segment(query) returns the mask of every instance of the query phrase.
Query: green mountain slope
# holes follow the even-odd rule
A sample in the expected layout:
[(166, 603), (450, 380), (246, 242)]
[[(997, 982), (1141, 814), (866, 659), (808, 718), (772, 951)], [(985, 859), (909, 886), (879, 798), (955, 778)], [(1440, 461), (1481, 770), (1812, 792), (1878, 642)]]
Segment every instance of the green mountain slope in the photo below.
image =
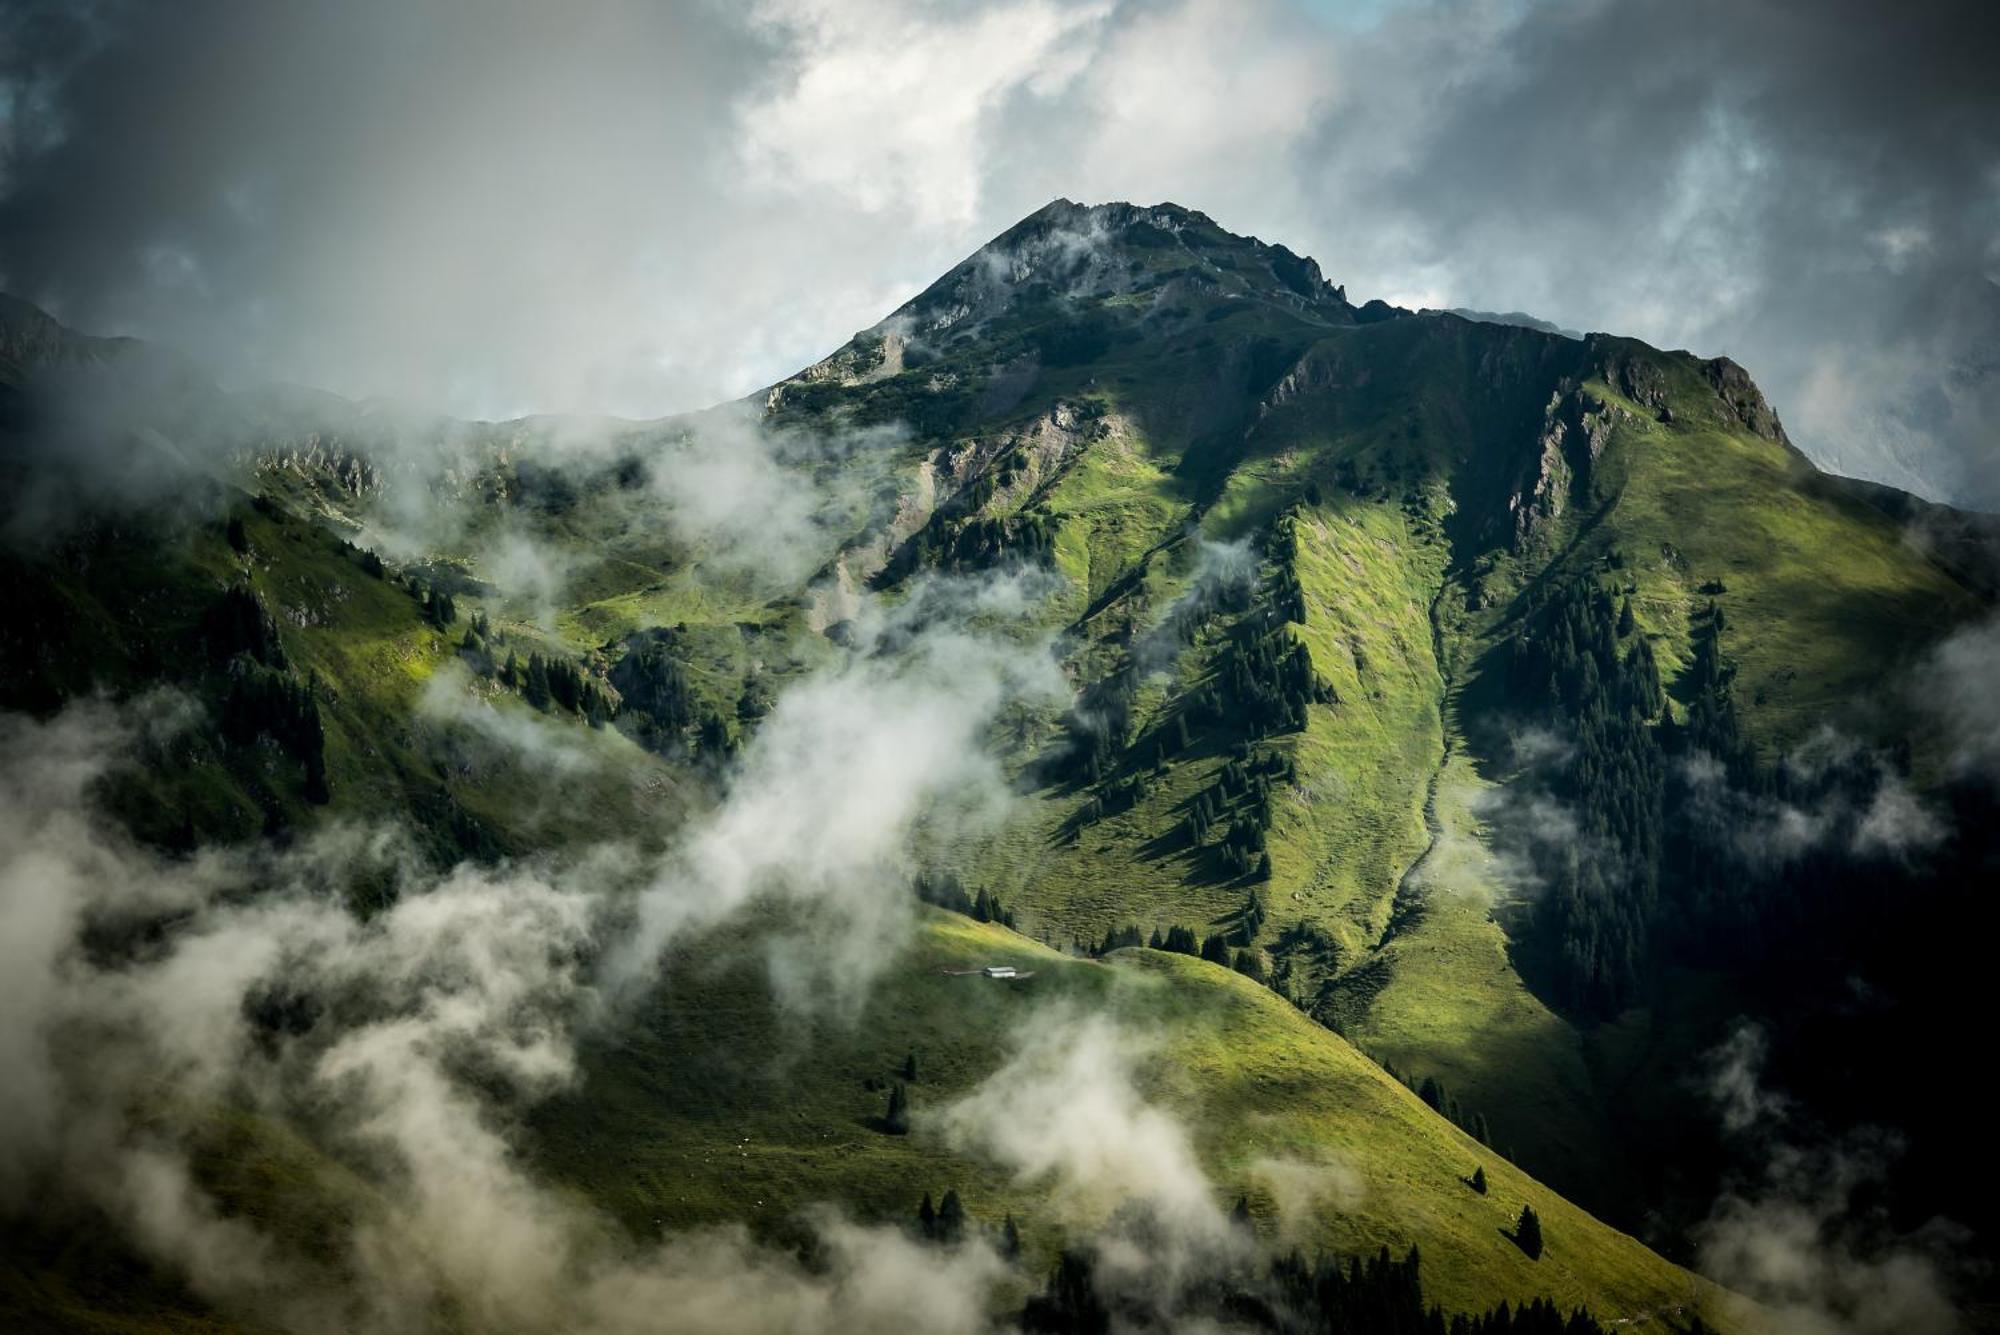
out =
[[(1523, 986), (1499, 921), (1514, 894), (1465, 799), (1512, 775), (1504, 736), (1522, 712), (1505, 688), (1506, 650), (1521, 628), (1521, 594), (1580, 577), (1627, 596), (1670, 688), (1691, 662), (1694, 616), (1713, 601), (1730, 616), (1735, 700), (1749, 740), (1769, 760), (1828, 726), (1885, 742), (1909, 730), (1895, 699), (1875, 689), (1989, 604), (1968, 577), (1913, 546), (1900, 519), (1832, 484), (1797, 453), (1741, 369), (1598, 334), (1580, 341), (1531, 330), (1348, 306), (1334, 289), (1293, 285), (1283, 258), (1180, 210), (1056, 205), (1014, 231), (804, 381), (816, 418), (868, 417), (894, 391), (943, 401), (956, 447), (935, 452), (957, 489), (933, 517), (926, 551), (953, 558), (968, 536), (1042, 525), (1071, 588), (1072, 661), (1080, 683), (1113, 679), (1194, 576), (1197, 542), (1243, 539), (1292, 508), (1303, 614), (1286, 628), (1337, 700), (1310, 706), (1304, 729), (1271, 742), (1297, 769), (1271, 803), (1267, 911), (1258, 944), (1304, 966), (1306, 954), (1280, 944), (1301, 923), (1332, 942), (1294, 976), (1307, 1005), (1404, 1070), (1439, 1076), (1531, 1163), (1612, 1200), (1625, 1188), (1606, 1129), (1613, 1091), (1599, 1087), (1584, 1034)], [(1052, 940), (1094, 940), (1121, 924), (1233, 924), (1248, 889), (1173, 831), (1225, 764), (1231, 734), (1202, 738), (1155, 775), (1149, 731), (1171, 719), (1215, 664), (1198, 639), (1174, 668), (1135, 683), (1117, 783), (1148, 770), (1139, 796), (1078, 830), (1079, 815), (1104, 805), (1104, 784), (1048, 788), (1042, 814), (960, 868), (969, 880), (997, 884)], [(928, 350), (918, 370), (851, 376), (836, 395), (828, 370), (866, 363), (873, 342)], [(1405, 880), (1439, 830), (1465, 850)], [(1053, 454), (1043, 443), (1066, 420), (1093, 424)]]
[[(1534, 792), (1546, 700), (1523, 695), (1519, 661), (1572, 589), (1632, 609), (1611, 658), (1651, 654), (1667, 702), (1635, 724), (1640, 739), (1683, 734), (1725, 685), (1753, 768), (1832, 728), (1888, 749), (1910, 737), (1913, 781), (1940, 782), (1944, 757), (1882, 684), (1992, 605), (1968, 518), (1822, 475), (1795, 449), (1742, 369), (1636, 343), (1352, 303), (1309, 261), (1177, 207), (1056, 203), (1001, 236), (877, 326), (746, 404), (660, 423), (413, 423), (331, 399), (205, 397), (196, 419), (230, 445), (197, 456), (193, 514), (118, 514), (0, 557), (0, 705), (46, 713), (96, 690), (131, 699), (172, 683), (221, 720), (104, 795), (140, 837), (167, 851), (352, 820), (408, 823), (439, 866), (618, 839), (657, 848), (718, 799), (728, 760), (787, 686), (844, 657), (865, 601), (895, 608), (928, 577), (1032, 571), (1052, 589), (1038, 607), (1078, 703), (1010, 721), (996, 743), (1020, 796), (1004, 829), (956, 843), (933, 869), (1000, 897), (1024, 936), (933, 914), (854, 1023), (789, 1038), (750, 966), (716, 968), (587, 1055), (587, 1082), (534, 1119), (535, 1162), (638, 1232), (740, 1219), (782, 1238), (791, 1210), (829, 1198), (870, 1217), (903, 1217), (920, 1191), (956, 1184), (980, 1219), (1023, 1218), (1036, 1269), (1096, 1220), (950, 1145), (935, 1126), (889, 1138), (868, 1127), (894, 1064), (920, 1050), (919, 1110), (965, 1094), (1001, 1065), (1027, 1007), (1060, 998), (1159, 1035), (1149, 1090), (1185, 1119), (1218, 1192), (1248, 1194), (1260, 1234), (1279, 1239), (1277, 1200), (1250, 1170), (1266, 1156), (1333, 1165), (1360, 1185), (1283, 1240), (1347, 1252), (1420, 1243), (1430, 1291), (1453, 1308), (1547, 1293), (1609, 1315), (1682, 1326), (1691, 1279), (1585, 1210), (1634, 1228), (1656, 1203), (1660, 1164), (1628, 1110), (1673, 1093), (1675, 1074), (1749, 993), (1726, 969), (1654, 977), (1608, 1014), (1573, 1005), (1552, 978), (1536, 917), (1547, 877), (1524, 854), (1520, 794)], [(8, 392), (79, 348), (9, 308)], [(1114, 947), (1180, 926), (1215, 938), (1242, 974), (1165, 951)], [(685, 493), (735, 487), (752, 466), (768, 513), (715, 517)], [(1532, 1264), (1500, 1232), (1524, 1200), (1543, 1216), (1551, 1250)], [(936, 972), (1003, 958), (1035, 965), (1019, 989)], [(243, 681), (287, 682), (286, 704), (245, 704)], [(1479, 1198), (1458, 1181), (1479, 1162), (1493, 1187)], [(1940, 540), (1909, 541), (1914, 515)]]

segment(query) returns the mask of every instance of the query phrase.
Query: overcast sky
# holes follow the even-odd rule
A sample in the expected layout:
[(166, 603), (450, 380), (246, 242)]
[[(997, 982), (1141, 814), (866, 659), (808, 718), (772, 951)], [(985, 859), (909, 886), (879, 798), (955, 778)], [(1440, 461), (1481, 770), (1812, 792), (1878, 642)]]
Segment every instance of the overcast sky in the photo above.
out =
[(741, 394), (809, 362), (881, 316), (997, 231), (1051, 199), (1174, 201), (1316, 257), (1353, 298), (1511, 310), (1737, 358), (1753, 369), (1803, 447), (1833, 467), (2000, 509), (2000, 4), (1857, 0), (1054, 0), (547, 4), (540, 0), (53, 4), (0, 0), (0, 284), (89, 331), (137, 333), (177, 344), (229, 370), (496, 417), (549, 409), (656, 415)]

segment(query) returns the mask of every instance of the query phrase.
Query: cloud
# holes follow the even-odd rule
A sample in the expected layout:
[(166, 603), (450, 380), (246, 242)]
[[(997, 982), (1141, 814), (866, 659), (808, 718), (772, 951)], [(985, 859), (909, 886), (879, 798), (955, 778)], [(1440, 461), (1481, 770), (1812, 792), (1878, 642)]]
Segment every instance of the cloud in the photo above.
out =
[(1692, 819), (1748, 867), (1769, 868), (1825, 852), (1861, 859), (1911, 860), (1938, 847), (1949, 833), (1944, 819), (1883, 756), (1824, 724), (1779, 761), (1783, 781), (1776, 791), (1738, 789), (1731, 784), (1722, 763), (1704, 753), (1691, 754), (1678, 764)]
[(2000, 778), (2000, 692), (1994, 685), (2000, 678), (2000, 616), (1960, 628), (1939, 644), (1916, 672), (1911, 695), (1940, 726), (1954, 766), (1960, 773)]
[(1751, 1150), (1750, 1161), (1764, 1165), (1760, 1176), (1728, 1186), (1695, 1234), (1702, 1273), (1760, 1305), (1753, 1319), (1786, 1335), (1943, 1335), (1965, 1328), (1952, 1299), (1965, 1263), (1957, 1230), (1939, 1220), (1910, 1235), (1886, 1229), (1864, 1204), (1869, 1188), (1888, 1174), (1899, 1149), (1892, 1139), (1864, 1131), (1835, 1144), (1807, 1141), (1790, 1120), (1791, 1103), (1763, 1086), (1764, 1036), (1755, 1025), (1741, 1025), (1711, 1057), (1712, 1089), (1727, 1134)]
[[(998, 816), (1011, 796), (982, 743), (1002, 709), (1055, 706), (1062, 692), (1052, 657), (1015, 625), (1036, 594), (1015, 578), (917, 589), (904, 608), (870, 610), (852, 657), (784, 695), (749, 743), (718, 801), (657, 861), (615, 845), (529, 862), (435, 872), (392, 830), (327, 827), (286, 850), (259, 846), (165, 860), (133, 844), (91, 810), (93, 787), (146, 737), (190, 722), (188, 706), (161, 697), (127, 708), (81, 703), (44, 723), (0, 715), (0, 1064), (0, 1209), (63, 1199), (107, 1212), (135, 1246), (224, 1310), (304, 1331), (420, 1329), (438, 1311), (469, 1329), (650, 1330), (666, 1302), (689, 1329), (827, 1331), (897, 1325), (984, 1330), (1002, 1264), (982, 1245), (937, 1257), (893, 1232), (813, 1215), (823, 1261), (812, 1270), (727, 1232), (674, 1236), (648, 1247), (537, 1177), (521, 1151), (520, 1117), (538, 1101), (577, 1081), (576, 1038), (589, 1025), (620, 1022), (616, 1000), (652, 985), (667, 946), (763, 900), (790, 906), (767, 943), (779, 1003), (851, 1012), (912, 925), (908, 872), (924, 841)], [(253, 1137), (300, 1145), (352, 1175), (331, 1201), (302, 1185), (285, 1218), (333, 1217), (310, 1245), (224, 1205), (198, 1166), (216, 1108), (238, 1109)], [(426, 705), (543, 764), (568, 762), (564, 740), (513, 725), (445, 677), (431, 687)], [(350, 893), (362, 885), (390, 890), (367, 918), (349, 912)]]
[(1146, 1041), (1105, 1016), (1052, 1009), (1023, 1026), (1015, 1054), (968, 1095), (935, 1115), (936, 1124), (953, 1147), (990, 1159), (1013, 1172), (1022, 1184), (1050, 1190), (1059, 1206), (1104, 1223), (1093, 1235), (1100, 1287), (1146, 1309), (1171, 1310), (1183, 1281), (1248, 1254), (1249, 1240), (1230, 1225), (1196, 1156), (1189, 1134), (1177, 1119), (1145, 1099), (1138, 1089), (1139, 1063), (1150, 1053)]
[(1314, 256), (1350, 291), (1414, 305), (1512, 310), (1738, 358), (1757, 375), (1802, 446), (1824, 463), (1968, 503), (1994, 505), (2000, 306), (2000, 123), (1990, 71), (2000, 18), (1972, 0), (1898, 9), (1852, 0), (1656, 7), (1639, 0), (1406, 0), (1333, 25), (1316, 5), (1268, 0), (1000, 0), (933, 7), (800, 1), (622, 10), (572, 24), (525, 0), (414, 13), (381, 0), (324, 11), (235, 3), (70, 7), (49, 1), (11, 7), (0, 66), (10, 108), (0, 152), (0, 280), (87, 328), (161, 336), (230, 368), (492, 416), (565, 408), (653, 415), (743, 393), (815, 360), (1049, 198), (1175, 200)]
[(898, 2), (859, 6), (821, 0), (768, 0), (755, 10), (755, 22), (785, 38), (775, 84), (742, 107), (740, 149), (755, 181), (767, 190), (828, 195), (870, 214), (907, 220), (919, 227), (968, 226), (979, 216), (986, 161), (984, 137), (1010, 98), (1047, 98), (1062, 91), (1088, 62), (1095, 30), (1112, 8), (1108, 0), (1017, 0), (955, 9)]
[(1011, 641), (975, 629), (979, 617), (1026, 610), (1016, 580), (1004, 580), (981, 595), (982, 583), (950, 582), (913, 595), (906, 607), (864, 616), (857, 653), (786, 691), (759, 727), (714, 815), (689, 836), (638, 897), (635, 927), (612, 961), (612, 975), (624, 981), (647, 978), (663, 945), (691, 927), (714, 923), (764, 896), (778, 894), (811, 904), (819, 917), (784, 953), (775, 977), (781, 988), (857, 1003), (909, 922), (906, 855), (921, 825), (996, 819), (1006, 808), (1011, 790), (983, 742), (1004, 709), (1022, 703), (1051, 707), (1064, 696), (1060, 673), (1043, 643)]
[(1300, 1247), (1317, 1234), (1318, 1226), (1329, 1212), (1357, 1210), (1365, 1195), (1365, 1184), (1356, 1168), (1334, 1155), (1322, 1163), (1266, 1156), (1253, 1160), (1249, 1167), (1250, 1178), (1264, 1187), (1270, 1194), (1278, 1215), (1280, 1240)]
[(645, 499), (656, 504), (627, 525), (661, 522), (707, 566), (725, 573), (753, 573), (775, 587), (793, 588), (834, 556), (841, 542), (855, 537), (870, 515), (870, 461), (892, 456), (908, 435), (899, 424), (825, 431), (773, 426), (759, 420), (760, 408), (734, 405), (698, 415), (670, 432), (666, 439), (641, 446), (649, 484)]
[(1156, 625), (1135, 644), (1132, 651), (1133, 666), (1142, 675), (1168, 671), (1203, 618), (1226, 608), (1245, 605), (1256, 586), (1261, 560), (1252, 535), (1229, 542), (1217, 542), (1198, 535), (1193, 545), (1194, 564), (1183, 591), (1160, 615)]

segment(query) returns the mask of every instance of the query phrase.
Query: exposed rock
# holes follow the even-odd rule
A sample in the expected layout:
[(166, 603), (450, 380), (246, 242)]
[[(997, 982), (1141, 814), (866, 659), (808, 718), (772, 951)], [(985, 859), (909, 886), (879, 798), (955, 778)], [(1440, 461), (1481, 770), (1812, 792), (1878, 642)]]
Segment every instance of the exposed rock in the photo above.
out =
[(1781, 443), (1787, 441), (1781, 423), (1746, 370), (1726, 356), (1701, 362), (1702, 372), (1719, 397), (1740, 423), (1755, 434)]
[(1596, 464), (1609, 441), (1615, 417), (1606, 406), (1577, 388), (1559, 389), (1547, 405), (1531, 474), (1525, 476), (1508, 500), (1507, 508), (1513, 520), (1513, 544), (1516, 551), (1525, 550), (1560, 519), (1579, 489), (1587, 489)]

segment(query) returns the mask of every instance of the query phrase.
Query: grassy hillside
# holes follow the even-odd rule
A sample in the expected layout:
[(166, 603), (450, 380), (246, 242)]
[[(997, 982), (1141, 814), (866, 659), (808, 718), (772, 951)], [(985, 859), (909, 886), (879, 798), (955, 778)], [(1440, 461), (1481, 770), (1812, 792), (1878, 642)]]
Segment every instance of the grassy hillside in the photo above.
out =
[[(994, 1227), (1010, 1212), (1021, 1221), (1033, 1275), (1063, 1241), (1102, 1222), (1090, 1209), (1052, 1212), (1046, 1183), (1018, 1183), (989, 1163), (953, 1150), (930, 1113), (963, 1096), (1003, 1063), (1017, 1037), (1073, 1007), (1110, 1015), (1155, 1046), (1140, 1070), (1145, 1093), (1186, 1121), (1221, 1206), (1243, 1193), (1266, 1240), (1348, 1253), (1421, 1245), (1430, 1292), (1450, 1309), (1549, 1294), (1609, 1317), (1678, 1308), (1697, 1287), (1688, 1275), (1560, 1199), (1471, 1140), (1336, 1036), (1240, 975), (1200, 961), (1146, 950), (1121, 951), (1102, 964), (1068, 958), (996, 926), (932, 912), (913, 948), (889, 969), (857, 1019), (802, 1022), (775, 1013), (752, 960), (677, 983), (626, 1036), (592, 1056), (584, 1085), (538, 1120), (539, 1155), (637, 1231), (742, 1218), (781, 1237), (793, 1210), (820, 1199), (844, 1200), (865, 1218), (910, 1219), (921, 1194), (956, 1187), (975, 1218)], [(1341, 1180), (1339, 1204), (1317, 1211), (1300, 1232), (1285, 1232), (1261, 1160), (1282, 1160)], [(886, 1090), (911, 1051), (918, 1055), (914, 1132), (903, 1138), (876, 1130)], [(1526, 1202), (1543, 1214), (1550, 1251), (1532, 1263), (1502, 1234)], [(943, 972), (1004, 963), (1035, 973), (1015, 984)], [(1490, 1193), (1476, 1196), (1460, 1179), (1484, 1164)]]
[[(145, 840), (174, 851), (347, 820), (400, 822), (437, 865), (610, 840), (659, 845), (714, 797), (730, 756), (788, 684), (845, 654), (842, 623), (865, 593), (894, 609), (926, 575), (1043, 570), (1056, 586), (1039, 613), (1079, 707), (1008, 721), (1018, 818), (942, 857), (966, 886), (999, 894), (1024, 935), (935, 913), (853, 1016), (800, 1026), (776, 1016), (756, 960), (686, 958), (672, 987), (590, 1050), (582, 1089), (536, 1116), (536, 1161), (639, 1233), (736, 1219), (790, 1241), (798, 1208), (831, 1199), (869, 1218), (906, 1218), (923, 1190), (957, 1186), (980, 1220), (1023, 1219), (1033, 1275), (1096, 1217), (957, 1152), (922, 1115), (971, 1090), (1058, 1003), (1111, 1015), (1157, 1042), (1146, 1091), (1185, 1119), (1220, 1199), (1245, 1194), (1264, 1238), (1345, 1252), (1421, 1244), (1433, 1295), (1456, 1309), (1547, 1294), (1637, 1323), (1683, 1324), (1690, 1278), (1525, 1175), (1620, 1220), (1640, 1218), (1647, 1147), (1626, 1140), (1620, 1107), (1661, 1096), (1739, 994), (1722, 975), (1675, 979), (1615, 1018), (1562, 1011), (1525, 960), (1538, 881), (1502, 828), (1525, 767), (1510, 741), (1538, 716), (1509, 678), (1515, 649), (1551, 590), (1579, 581), (1629, 605), (1671, 702), (1649, 730), (1688, 718), (1697, 633), (1721, 609), (1735, 705), (1754, 754), (1768, 762), (1828, 725), (1891, 749), (1909, 728), (1883, 683), (1991, 603), (1964, 563), (1907, 539), (1898, 507), (1814, 472), (1738, 368), (1627, 342), (1352, 305), (1312, 264), (1181, 210), (1055, 206), (1022, 223), (876, 328), (731, 416), (608, 426), (567, 454), (546, 422), (439, 427), (440, 468), (376, 466), (382, 434), (359, 414), (324, 435), (278, 431), (200, 480), (175, 519), (114, 519), (4, 559), (3, 705), (45, 713), (96, 690), (135, 700), (168, 683), (221, 723), (237, 681), (279, 674), (312, 697), (323, 734), (324, 801), (297, 739), (197, 727), (106, 798)], [(676, 478), (740, 484), (717, 457), (808, 516), (734, 515), (747, 533), (680, 523)], [(1227, 935), (1267, 983), (1184, 956), (1130, 948), (1093, 963), (1065, 952), (1127, 926)], [(94, 1310), (93, 1256), (51, 1255), (8, 1276), (33, 1311)], [(1292, 1230), (1257, 1163), (1271, 1158), (1347, 1184)], [(886, 1082), (913, 1049), (921, 1064), (913, 1135), (879, 1132)], [(602, 703), (548, 701), (503, 663), (557, 662)], [(1550, 1252), (1532, 1264), (1500, 1232), (1526, 1200), (1542, 1214)], [(1376, 1064), (1441, 1085), (1483, 1147)], [(167, 1287), (131, 1328), (205, 1319)], [(213, 622), (235, 589), (268, 619), (221, 639)], [(999, 960), (1035, 968), (1018, 986), (939, 972)], [(1938, 756), (1918, 748), (1914, 781), (1938, 779)], [(1478, 1163), (1492, 1185), (1482, 1198), (1459, 1182)]]

